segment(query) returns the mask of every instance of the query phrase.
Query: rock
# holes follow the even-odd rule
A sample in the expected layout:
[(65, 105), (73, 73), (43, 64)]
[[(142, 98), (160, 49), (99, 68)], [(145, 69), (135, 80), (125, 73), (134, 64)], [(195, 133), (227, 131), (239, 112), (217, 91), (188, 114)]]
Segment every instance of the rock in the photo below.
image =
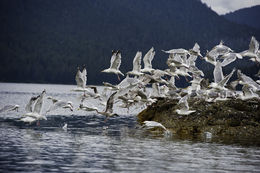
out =
[(219, 101), (211, 103), (199, 99), (193, 98), (189, 99), (189, 106), (191, 110), (196, 110), (196, 112), (189, 115), (178, 115), (175, 111), (178, 107), (178, 100), (170, 99), (164, 98), (166, 99), (160, 99), (155, 103), (154, 103), (138, 114), (138, 120), (141, 124), (144, 121), (156, 121), (164, 125), (169, 130), (172, 132), (174, 137), (184, 139), (199, 139), (207, 133), (212, 133), (212, 140), (219, 141), (234, 142), (239, 141), (245, 143), (260, 144), (260, 103), (259, 99), (242, 100), (238, 99), (232, 99), (224, 101)]

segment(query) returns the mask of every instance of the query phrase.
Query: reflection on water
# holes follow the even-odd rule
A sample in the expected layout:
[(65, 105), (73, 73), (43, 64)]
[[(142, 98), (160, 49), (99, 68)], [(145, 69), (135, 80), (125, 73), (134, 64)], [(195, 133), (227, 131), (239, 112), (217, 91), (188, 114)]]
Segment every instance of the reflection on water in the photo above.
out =
[[(0, 106), (10, 103), (21, 104), (20, 113), (12, 112), (1, 114), (0, 121), (0, 172), (16, 171), (31, 172), (131, 172), (189, 172), (193, 171), (198, 172), (260, 172), (260, 148), (255, 146), (227, 145), (218, 143), (202, 141), (199, 142), (178, 140), (173, 137), (155, 136), (139, 127), (136, 122), (135, 113), (130, 115), (124, 110), (115, 110), (121, 112), (121, 116), (110, 119), (104, 123), (105, 118), (99, 115), (77, 111), (72, 112), (59, 110), (48, 116), (48, 121), (40, 121), (39, 127), (35, 124), (29, 125), (19, 121), (19, 117), (23, 112), (23, 107), (32, 95), (40, 93), (42, 89), (46, 89), (48, 94), (67, 100), (73, 101), (75, 107), (78, 107), (77, 94), (70, 92), (73, 86), (54, 85), (12, 84), (0, 84)], [(61, 128), (66, 122), (69, 128), (66, 131)], [(44, 106), (48, 107), (47, 101)]]

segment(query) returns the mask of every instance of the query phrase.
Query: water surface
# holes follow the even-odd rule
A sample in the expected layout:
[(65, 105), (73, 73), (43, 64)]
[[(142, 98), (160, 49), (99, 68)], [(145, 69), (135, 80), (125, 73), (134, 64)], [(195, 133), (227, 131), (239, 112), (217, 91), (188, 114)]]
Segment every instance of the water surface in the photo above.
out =
[[(8, 112), (0, 114), (0, 172), (112, 172), (221, 172), (260, 172), (260, 147), (256, 146), (247, 146), (238, 144), (231, 144), (215, 143), (211, 141), (191, 141), (174, 139), (174, 136), (169, 137), (161, 135), (155, 136), (141, 128), (136, 122), (136, 115), (141, 109), (134, 108), (130, 109), (129, 114), (126, 109), (118, 108), (119, 103), (115, 105), (115, 110), (121, 116), (109, 119), (106, 123), (103, 116), (92, 113), (87, 113), (76, 109), (79, 104), (79, 93), (75, 93), (70, 91), (75, 86), (69, 85), (16, 84), (0, 83), (0, 107), (9, 104), (19, 104), (21, 107), (19, 112)], [(47, 115), (48, 121), (40, 121), (40, 125), (32, 124), (27, 124), (19, 121), (21, 115), (25, 112), (24, 108), (31, 96), (40, 94), (43, 89), (46, 89), (48, 95), (65, 100), (71, 100), (74, 104), (75, 110), (71, 112), (67, 110), (57, 110)], [(45, 100), (43, 109), (47, 110), (51, 103)], [(96, 104), (96, 100), (90, 100), (85, 104)], [(63, 131), (62, 127), (66, 122), (68, 125), (68, 129)], [(97, 88), (101, 91), (101, 87)], [(103, 109), (101, 105), (99, 109)]]

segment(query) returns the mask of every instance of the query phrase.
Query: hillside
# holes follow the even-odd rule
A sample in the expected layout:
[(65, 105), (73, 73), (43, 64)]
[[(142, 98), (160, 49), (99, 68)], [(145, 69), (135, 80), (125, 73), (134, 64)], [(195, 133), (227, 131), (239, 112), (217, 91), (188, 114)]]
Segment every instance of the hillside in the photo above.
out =
[(161, 68), (166, 68), (165, 62), (168, 56), (159, 50), (183, 47), (189, 49), (198, 41), (204, 55), (206, 49), (210, 49), (222, 39), (225, 43), (236, 51), (240, 51), (248, 48), (248, 44), (253, 34), (260, 41), (260, 35), (259, 31), (245, 26), (238, 25), (228, 21), (223, 17), (219, 16), (204, 4), (197, 0), (142, 0), (101, 0), (97, 1), (89, 0), (79, 0), (75, 1), (69, 0), (2, 0), (0, 3), (0, 55), (1, 59), (0, 68), (0, 81), (5, 82), (31, 82), (54, 83), (75, 83), (75, 74), (78, 65), (86, 64), (88, 72), (88, 84), (101, 84), (102, 81), (117, 82), (117, 76), (100, 73), (100, 71), (110, 66), (111, 49), (120, 49), (122, 53), (122, 63), (120, 69), (124, 72), (129, 71), (132, 67), (132, 60), (138, 49), (144, 53), (153, 46), (157, 52), (153, 61), (154, 67)]
[(245, 24), (245, 25), (259, 29), (260, 29), (260, 21), (259, 23), (260, 15), (260, 5), (259, 5), (257, 6), (256, 6), (248, 8), (244, 8), (222, 16), (226, 17), (225, 18), (233, 22), (240, 24)]

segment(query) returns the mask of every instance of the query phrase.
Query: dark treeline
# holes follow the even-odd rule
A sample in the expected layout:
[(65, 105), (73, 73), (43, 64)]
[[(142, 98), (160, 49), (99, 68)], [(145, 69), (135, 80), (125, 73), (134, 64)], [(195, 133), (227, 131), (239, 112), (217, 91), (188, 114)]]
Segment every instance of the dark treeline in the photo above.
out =
[(247, 8), (240, 9), (236, 11), (223, 15), (225, 18), (233, 22), (241, 24), (245, 24), (245, 25), (259, 29), (260, 29), (260, 21), (259, 23), (260, 15), (260, 5), (256, 6)]
[[(243, 25), (239, 25), (227, 20), (222, 16), (219, 16), (204, 4), (197, 0), (141, 0), (64, 0), (0, 0), (0, 55), (1, 59), (0, 68), (0, 81), (5, 82), (30, 82), (53, 83), (75, 83), (75, 75), (77, 67), (86, 64), (88, 72), (88, 84), (101, 84), (102, 81), (117, 82), (117, 78), (115, 75), (104, 74), (99, 71), (109, 67), (112, 48), (121, 50), (122, 54), (122, 63), (120, 68), (122, 72), (128, 72), (132, 67), (132, 61), (135, 55), (136, 51), (141, 50), (145, 54), (152, 46), (156, 49), (156, 54), (153, 63), (153, 67), (164, 69), (166, 65), (167, 54), (163, 53), (160, 49), (184, 48), (188, 49), (193, 47), (195, 41), (199, 44), (203, 55), (221, 40), (237, 52), (247, 49), (252, 35), (254, 35), (260, 41), (260, 31)], [(238, 61), (235, 64), (247, 69), (248, 73), (254, 73), (258, 67), (247, 61)], [(203, 69), (207, 76), (211, 76), (213, 66), (204, 62), (198, 61), (199, 67)], [(247, 68), (250, 66), (254, 68)]]

